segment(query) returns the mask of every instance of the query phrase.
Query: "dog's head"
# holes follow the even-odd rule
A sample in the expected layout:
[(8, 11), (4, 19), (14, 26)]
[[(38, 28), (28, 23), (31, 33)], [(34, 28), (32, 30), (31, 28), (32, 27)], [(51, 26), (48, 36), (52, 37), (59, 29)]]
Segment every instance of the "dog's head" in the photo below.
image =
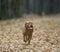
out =
[(30, 30), (33, 29), (33, 23), (30, 21), (26, 21), (25, 24), (25, 28), (29, 30), (30, 28)]

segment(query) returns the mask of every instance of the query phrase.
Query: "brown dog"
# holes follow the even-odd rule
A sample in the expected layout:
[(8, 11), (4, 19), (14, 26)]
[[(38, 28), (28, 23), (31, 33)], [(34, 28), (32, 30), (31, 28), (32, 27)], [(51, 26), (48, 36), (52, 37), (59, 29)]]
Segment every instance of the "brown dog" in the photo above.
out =
[(29, 45), (32, 38), (33, 29), (33, 25), (32, 22), (28, 21), (25, 22), (25, 27), (23, 31), (23, 38), (24, 42), (28, 42)]

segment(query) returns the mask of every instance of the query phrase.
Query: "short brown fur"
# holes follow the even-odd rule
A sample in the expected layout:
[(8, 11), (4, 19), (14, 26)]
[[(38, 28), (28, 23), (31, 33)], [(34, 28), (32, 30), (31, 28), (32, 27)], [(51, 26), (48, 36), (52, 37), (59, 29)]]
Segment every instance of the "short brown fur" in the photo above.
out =
[[(33, 29), (33, 25), (32, 22), (28, 21), (27, 22), (26, 20), (25, 25), (23, 32), (23, 38), (24, 42), (28, 42), (29, 45), (32, 38)], [(30, 24), (31, 27), (29, 27)], [(32, 29), (27, 29), (30, 28)]]

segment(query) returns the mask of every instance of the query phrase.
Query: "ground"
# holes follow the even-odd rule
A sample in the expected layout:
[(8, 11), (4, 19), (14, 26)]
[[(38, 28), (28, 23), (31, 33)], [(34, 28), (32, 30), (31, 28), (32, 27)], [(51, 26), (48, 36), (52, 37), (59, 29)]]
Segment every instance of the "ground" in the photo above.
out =
[[(60, 18), (59, 17), (60, 15), (53, 15), (45, 16), (31, 15), (26, 15), (22, 16), (22, 18), (16, 18), (18, 19), (14, 18), (16, 19), (4, 20), (0, 21), (0, 51), (2, 52), (6, 51), (4, 52), (60, 52)], [(29, 20), (33, 22), (34, 29), (33, 36), (31, 42), (31, 43), (32, 44), (28, 45), (23, 42), (23, 39), (22, 30), (24, 26), (24, 22), (27, 20)]]

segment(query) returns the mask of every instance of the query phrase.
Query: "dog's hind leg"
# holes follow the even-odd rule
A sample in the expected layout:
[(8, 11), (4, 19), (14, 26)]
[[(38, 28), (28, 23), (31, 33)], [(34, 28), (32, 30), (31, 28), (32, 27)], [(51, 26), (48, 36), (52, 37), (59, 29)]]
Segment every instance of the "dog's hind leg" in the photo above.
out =
[(26, 35), (23, 35), (23, 40), (26, 44), (27, 41), (26, 40)]
[(28, 44), (30, 44), (32, 38), (32, 34), (31, 33), (28, 37)]

